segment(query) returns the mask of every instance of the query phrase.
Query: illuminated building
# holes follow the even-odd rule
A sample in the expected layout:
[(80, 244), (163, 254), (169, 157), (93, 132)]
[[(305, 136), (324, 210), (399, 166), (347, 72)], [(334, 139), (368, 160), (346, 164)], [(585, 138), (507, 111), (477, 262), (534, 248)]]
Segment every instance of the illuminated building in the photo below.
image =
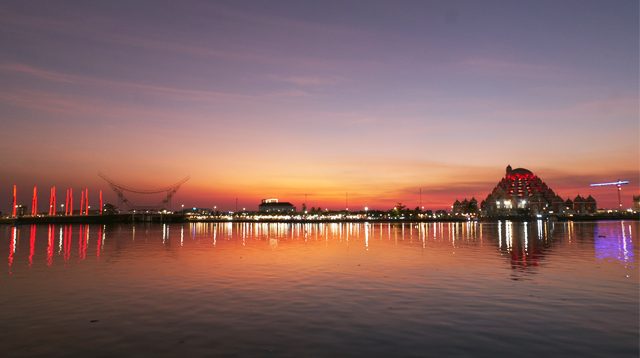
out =
[(527, 169), (521, 168), (514, 169), (509, 165), (506, 169), (505, 176), (481, 204), (481, 209), (484, 215), (533, 215), (547, 213), (594, 213), (596, 209), (596, 200), (590, 196), (586, 198), (577, 196), (573, 202), (568, 198), (566, 202), (533, 173)]
[(21, 217), (21, 216), (25, 216), (28, 212), (27, 210), (28, 210), (27, 206), (20, 204), (19, 203), (16, 207), (16, 216)]
[(288, 202), (279, 202), (279, 200), (274, 198), (275, 199), (263, 199), (261, 204), (259, 206), (259, 212), (268, 213), (295, 213), (296, 209), (295, 206)]

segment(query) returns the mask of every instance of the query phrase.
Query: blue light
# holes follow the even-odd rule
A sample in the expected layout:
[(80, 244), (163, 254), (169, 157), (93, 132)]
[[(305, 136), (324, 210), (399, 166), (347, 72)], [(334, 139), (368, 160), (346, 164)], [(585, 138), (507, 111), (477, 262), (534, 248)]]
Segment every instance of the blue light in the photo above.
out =
[(614, 260), (624, 263), (629, 263), (634, 262), (634, 247), (632, 237), (625, 233), (625, 227), (623, 226), (619, 229), (604, 227), (600, 227), (595, 232), (595, 238), (594, 242), (595, 256), (597, 259)]
[(591, 184), (589, 185), (593, 187), (595, 186), (599, 186), (618, 185), (622, 185), (629, 184), (630, 182), (626, 180), (622, 181), (620, 180), (616, 182), (597, 183), (595, 184)]

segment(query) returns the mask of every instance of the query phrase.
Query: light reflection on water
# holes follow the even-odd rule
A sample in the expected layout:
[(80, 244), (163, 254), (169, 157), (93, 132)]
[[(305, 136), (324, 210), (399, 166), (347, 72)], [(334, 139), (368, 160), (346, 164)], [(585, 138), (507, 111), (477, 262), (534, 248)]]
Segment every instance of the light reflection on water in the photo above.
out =
[(259, 223), (198, 223), (184, 224), (0, 226), (0, 254), (6, 258), (6, 271), (0, 275), (0, 320), (4, 327), (0, 342), (9, 356), (54, 355), (133, 355), (152, 354), (161, 356), (226, 354), (235, 355), (433, 355), (472, 354), (476, 356), (494, 356), (517, 350), (522, 355), (638, 356), (638, 272), (636, 263), (638, 222), (557, 223), (538, 220), (526, 223), (504, 221), (496, 223)]
[(620, 222), (619, 227), (615, 226), (599, 227), (594, 230), (595, 244), (595, 254), (598, 259), (611, 259), (626, 263), (630, 263), (634, 262), (634, 255), (633, 240), (632, 225), (624, 222)]

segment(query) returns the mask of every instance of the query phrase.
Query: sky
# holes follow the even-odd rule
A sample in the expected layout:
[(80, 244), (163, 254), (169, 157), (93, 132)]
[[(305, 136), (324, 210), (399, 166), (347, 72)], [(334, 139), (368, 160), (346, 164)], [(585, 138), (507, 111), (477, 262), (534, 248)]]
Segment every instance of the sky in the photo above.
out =
[[(639, 50), (639, 1), (362, 1), (2, 1), (0, 14), (0, 211), (9, 210), (12, 184), (18, 184), (18, 201), (29, 205), (33, 186), (37, 185), (46, 204), (50, 185), (57, 185), (59, 200), (67, 187), (89, 188), (92, 201), (102, 189), (107, 201), (117, 203), (116, 196), (96, 173), (102, 172), (120, 184), (137, 188), (162, 188), (189, 176), (174, 198), (173, 204), (234, 210), (236, 203), (252, 211), (263, 198), (276, 197), (299, 206), (307, 199), (307, 207), (388, 209), (400, 202), (412, 208), (421, 204), (430, 209), (446, 208), (463, 197), (485, 198), (504, 174), (505, 166), (529, 168), (564, 198), (592, 194), (601, 208), (617, 206), (616, 188), (589, 188), (590, 183), (623, 179), (632, 181), (622, 190), (625, 208), (640, 191)], [(162, 200), (162, 195), (130, 197), (133, 202), (147, 205)]]

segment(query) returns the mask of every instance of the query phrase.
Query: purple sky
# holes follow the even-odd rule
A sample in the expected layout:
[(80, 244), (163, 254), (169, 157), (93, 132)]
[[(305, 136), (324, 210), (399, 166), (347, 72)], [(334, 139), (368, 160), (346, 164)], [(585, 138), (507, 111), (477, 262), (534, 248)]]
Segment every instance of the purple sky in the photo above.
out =
[(115, 197), (95, 174), (100, 170), (122, 183), (142, 187), (163, 187), (190, 173), (192, 177), (175, 199), (189, 206), (218, 206), (231, 209), (237, 196), (242, 207), (255, 208), (262, 197), (278, 197), (300, 205), (306, 192), (311, 206), (342, 208), (346, 191), (354, 208), (366, 205), (385, 209), (400, 201), (411, 206), (417, 204), (419, 188), (423, 188), (425, 206), (439, 209), (464, 196), (485, 197), (504, 173), (506, 164), (531, 169), (564, 197), (592, 193), (604, 208), (616, 204), (615, 190), (588, 188), (589, 182), (629, 179), (633, 183), (624, 189), (626, 207), (639, 189), (640, 154), (638, 46), (639, 40), (638, 1), (72, 1), (7, 1), (0, 3), (0, 153), (0, 210), (8, 210), (11, 184), (18, 183), (24, 204), (31, 202), (28, 194), (35, 183), (43, 193), (56, 184), (61, 198), (64, 187), (103, 189), (112, 202)]

